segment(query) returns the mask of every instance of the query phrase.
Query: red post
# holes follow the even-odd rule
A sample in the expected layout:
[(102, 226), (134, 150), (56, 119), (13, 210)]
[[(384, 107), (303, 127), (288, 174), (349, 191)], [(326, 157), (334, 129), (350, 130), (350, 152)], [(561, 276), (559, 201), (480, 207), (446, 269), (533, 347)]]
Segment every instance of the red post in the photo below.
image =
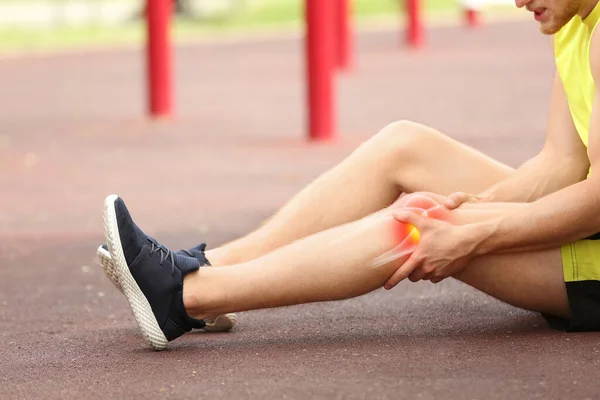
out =
[(172, 0), (148, 0), (146, 13), (147, 17), (147, 72), (148, 78), (149, 112), (152, 117), (161, 117), (170, 116), (172, 112), (172, 67), (170, 39), (170, 28), (172, 5)]
[(476, 27), (480, 25), (481, 25), (481, 21), (479, 13), (476, 9), (470, 8), (466, 8), (465, 11), (465, 18), (468, 26), (471, 27)]
[(306, 26), (307, 30), (306, 37), (306, 46), (308, 93), (308, 113), (309, 137), (313, 140), (332, 140), (335, 134), (334, 111), (333, 75), (334, 55), (334, 32), (332, 26), (334, 7), (334, 2), (329, 0), (306, 0), (305, 5)]
[(406, 41), (409, 46), (415, 48), (422, 46), (424, 41), (423, 37), (424, 33), (421, 9), (421, 0), (406, 0), (407, 27), (406, 36)]
[(352, 13), (351, 0), (335, 0), (335, 18), (336, 20), (334, 25), (336, 30), (335, 38), (336, 46), (336, 67), (341, 70), (347, 70), (351, 68), (353, 57), (352, 29), (351, 24), (351, 17)]

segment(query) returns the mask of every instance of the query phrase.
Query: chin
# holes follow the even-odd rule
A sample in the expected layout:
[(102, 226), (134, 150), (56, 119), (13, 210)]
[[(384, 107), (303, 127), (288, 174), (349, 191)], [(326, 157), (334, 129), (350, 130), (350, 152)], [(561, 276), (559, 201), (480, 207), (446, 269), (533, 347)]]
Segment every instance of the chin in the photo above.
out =
[(550, 29), (547, 27), (541, 26), (540, 28), (540, 32), (545, 35), (549, 35), (547, 36), (553, 35), (559, 31), (559, 29)]
[(556, 33), (564, 26), (574, 17), (577, 15), (575, 11), (570, 12), (563, 13), (557, 14), (553, 14), (547, 21), (540, 24), (540, 32), (546, 35), (552, 35)]
[(553, 21), (546, 23), (542, 23), (540, 26), (540, 32), (545, 35), (552, 35), (558, 32), (565, 24), (558, 24)]

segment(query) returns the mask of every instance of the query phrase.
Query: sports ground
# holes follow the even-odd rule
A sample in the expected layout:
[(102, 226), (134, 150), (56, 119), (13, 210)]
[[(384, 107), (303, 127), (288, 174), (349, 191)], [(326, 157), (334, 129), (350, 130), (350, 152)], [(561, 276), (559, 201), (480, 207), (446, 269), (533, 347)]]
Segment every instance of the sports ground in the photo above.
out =
[(173, 120), (151, 121), (145, 119), (142, 49), (0, 58), (0, 399), (244, 398), (403, 399), (592, 399), (600, 397), (600, 336), (596, 333), (567, 334), (550, 330), (539, 315), (507, 306), (456, 281), (446, 280), (439, 284), (405, 282), (390, 292), (378, 291), (353, 300), (241, 313), (234, 332), (221, 334), (195, 333), (184, 336), (159, 353), (147, 349), (123, 296), (107, 281), (95, 259), (95, 249), (102, 240), (102, 203), (106, 194), (121, 194), (144, 230), (171, 247), (187, 247), (204, 240), (211, 248), (250, 231), (304, 185), (349, 154), (358, 145), (391, 121), (405, 118), (428, 124), (514, 167), (541, 149), (554, 68), (550, 44), (531, 22), (508, 22), (485, 25), (474, 32), (461, 27), (442, 27), (430, 30), (427, 47), (415, 53), (399, 46), (399, 32), (388, 30), (358, 34), (355, 68), (338, 77), (339, 140), (324, 145), (305, 141), (303, 42), (296, 38), (224, 43), (190, 43), (176, 48), (177, 114)]

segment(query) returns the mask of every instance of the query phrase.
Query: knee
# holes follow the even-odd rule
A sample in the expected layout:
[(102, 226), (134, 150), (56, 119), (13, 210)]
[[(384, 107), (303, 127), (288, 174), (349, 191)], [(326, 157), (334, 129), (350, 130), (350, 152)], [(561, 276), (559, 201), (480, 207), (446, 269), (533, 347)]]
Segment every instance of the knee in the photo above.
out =
[(395, 160), (405, 159), (407, 154), (411, 157), (430, 146), (436, 135), (441, 135), (436, 131), (429, 127), (418, 123), (406, 120), (401, 120), (389, 124), (372, 137), (370, 141), (372, 146), (378, 150), (380, 155), (388, 154)]

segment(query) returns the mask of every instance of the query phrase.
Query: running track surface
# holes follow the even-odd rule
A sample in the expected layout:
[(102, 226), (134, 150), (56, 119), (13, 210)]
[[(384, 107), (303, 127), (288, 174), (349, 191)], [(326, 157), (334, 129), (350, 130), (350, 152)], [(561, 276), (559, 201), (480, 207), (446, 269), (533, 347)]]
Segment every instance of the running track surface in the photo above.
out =
[(243, 313), (235, 332), (224, 334), (192, 333), (173, 343), (168, 351), (157, 353), (146, 348), (123, 297), (109, 284), (93, 256), (102, 238), (101, 214), (103, 197), (116, 192), (125, 198), (140, 226), (170, 246), (183, 247), (205, 240), (212, 247), (250, 231), (306, 183), (347, 156), (354, 148), (392, 120), (409, 119), (428, 124), (514, 167), (536, 153), (542, 145), (554, 68), (550, 46), (533, 23), (513, 22), (486, 26), (474, 32), (456, 27), (431, 30), (427, 49), (413, 54), (398, 47), (396, 32), (363, 33), (358, 38), (358, 62), (352, 72), (338, 76), (340, 140), (327, 146), (305, 143), (302, 43), (294, 39), (232, 44), (196, 44), (177, 48), (177, 119), (152, 123), (140, 117), (144, 109), (142, 52), (129, 50), (0, 60), (0, 321), (0, 399), (159, 398), (300, 398), (513, 399), (518, 398), (589, 399), (599, 397), (600, 337), (596, 333), (566, 334), (550, 330), (538, 315), (507, 306), (451, 279), (437, 285), (404, 283), (390, 292), (379, 291), (352, 300)]

